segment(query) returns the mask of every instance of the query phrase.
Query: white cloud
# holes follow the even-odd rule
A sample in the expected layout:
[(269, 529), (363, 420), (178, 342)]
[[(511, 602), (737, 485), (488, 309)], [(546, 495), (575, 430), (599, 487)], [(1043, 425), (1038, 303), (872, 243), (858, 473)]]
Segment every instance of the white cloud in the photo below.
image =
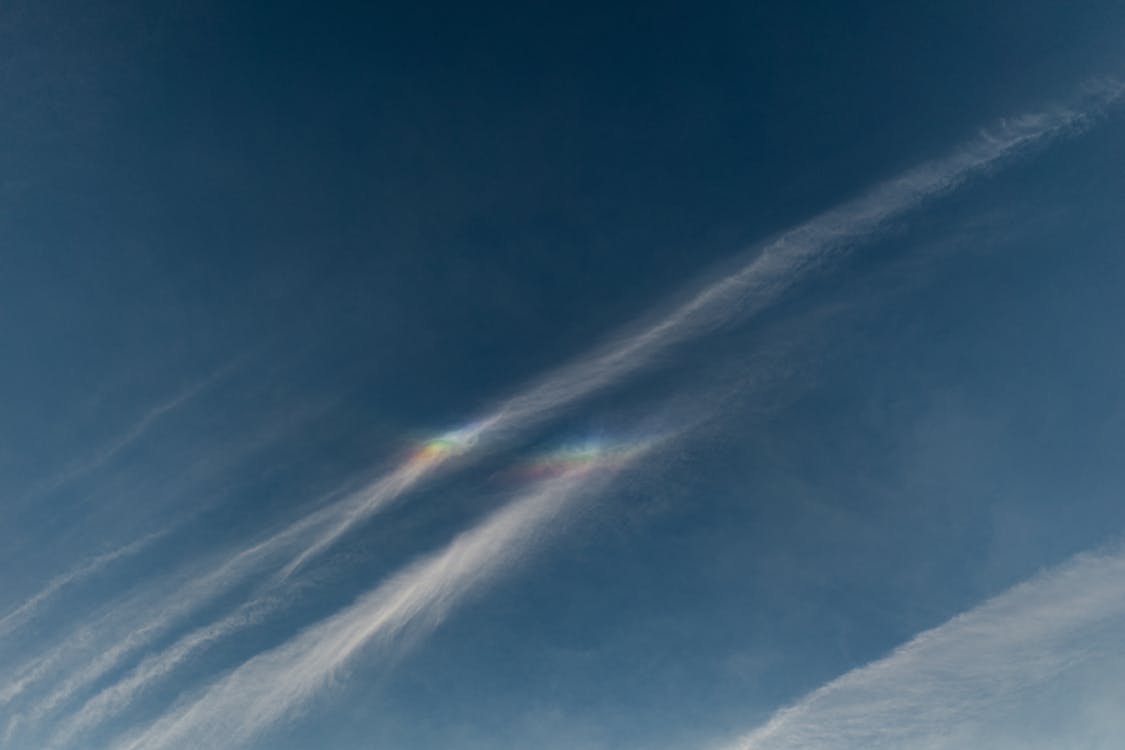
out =
[(165, 676), (207, 646), (262, 621), (269, 614), (282, 606), (285, 600), (275, 594), (269, 596), (259, 597), (247, 602), (228, 615), (213, 623), (193, 630), (165, 649), (144, 659), (125, 676), (95, 695), (78, 709), (57, 723), (48, 747), (66, 747), (80, 734), (99, 725), (107, 719), (128, 708), (136, 697), (144, 688)]
[[(33, 723), (45, 717), (147, 646), (177, 626), (202, 607), (245, 582), (253, 575), (280, 563), (284, 552), (292, 552), (294, 544), (318, 522), (323, 522), (323, 514), (314, 514), (278, 533), (224, 558), (217, 564), (200, 566), (205, 572), (189, 571), (176, 580), (164, 580), (135, 596), (113, 603), (102, 617), (79, 628), (46, 652), (38, 654), (23, 666), (9, 670), (0, 689), (0, 706), (10, 703), (34, 685), (45, 681), (51, 673), (63, 671), (64, 675), (48, 692), (22, 713), (8, 711), (6, 737), (10, 737), (19, 725)], [(66, 669), (67, 663), (93, 649), (94, 656), (72, 669)]]
[(46, 605), (61, 591), (97, 574), (116, 561), (139, 552), (167, 534), (169, 530), (165, 529), (145, 536), (111, 551), (92, 557), (71, 570), (57, 576), (49, 581), (41, 590), (14, 609), (0, 618), (0, 637), (5, 635), (33, 620)]
[(546, 482), (499, 510), (475, 527), (461, 534), (439, 552), (412, 564), (341, 611), (305, 631), (279, 647), (252, 658), (205, 689), (197, 698), (160, 718), (149, 727), (113, 745), (121, 750), (162, 750), (167, 748), (234, 747), (244, 744), (328, 687), (332, 679), (364, 649), (378, 646), (389, 648), (420, 638), (441, 623), (457, 604), (496, 578), (533, 550), (574, 500), (602, 489), (612, 476), (612, 472), (580, 470)]
[[(869, 237), (923, 203), (952, 190), (966, 180), (1031, 147), (1086, 127), (1099, 112), (1125, 94), (1125, 85), (1111, 81), (1088, 87), (1081, 105), (1006, 119), (945, 157), (921, 165), (879, 185), (859, 197), (819, 215), (749, 252), (750, 259), (735, 271), (704, 285), (678, 304), (607, 339), (600, 347), (549, 374), (501, 403), (492, 412), (474, 422), (462, 449), (448, 458), (458, 458), (485, 449), (536, 423), (546, 420), (560, 410), (639, 371), (682, 342), (765, 307), (827, 257)], [(290, 571), (328, 547), (357, 524), (369, 519), (444, 463), (444, 459), (424, 466), (405, 466), (339, 504), (340, 520), (313, 541), (289, 566)]]
[(48, 495), (84, 476), (88, 475), (101, 469), (148, 434), (151, 429), (166, 417), (187, 405), (213, 385), (229, 375), (242, 365), (249, 355), (244, 353), (201, 379), (189, 385), (167, 400), (152, 407), (123, 432), (110, 439), (91, 455), (71, 461), (58, 473), (39, 482), (16, 502), (25, 503)]
[(1125, 717), (1107, 706), (1125, 694), (1119, 678), (1125, 659), (1125, 553), (1081, 555), (1060, 568), (1039, 575), (932, 630), (924, 632), (885, 658), (841, 676), (776, 714), (762, 726), (727, 747), (731, 750), (877, 750), (885, 749), (952, 750), (968, 747), (1009, 748), (1118, 748)]
[[(172, 598), (151, 599), (129, 610), (135, 616), (129, 628), (89, 663), (63, 679), (31, 713), (30, 720), (39, 720), (176, 625), (204, 604), (268, 569), (282, 571), (273, 583), (279, 585), (304, 562), (327, 549), (346, 532), (389, 505), (436, 471), (464, 463), (594, 392), (617, 383), (690, 338), (759, 310), (825, 259), (874, 234), (909, 211), (1025, 149), (1085, 127), (1106, 103), (1119, 97), (1123, 88), (1115, 84), (1102, 87), (1080, 106), (1008, 120), (943, 158), (923, 165), (874, 188), (858, 198), (814, 218), (754, 250), (741, 269), (702, 286), (685, 300), (611, 338), (586, 356), (552, 372), (505, 401), (469, 427), (448, 436), (455, 448), (403, 463), (360, 490), (318, 509), (272, 536), (218, 562)], [(90, 712), (81, 722), (97, 723), (122, 703), (112, 695), (130, 695), (159, 678), (204, 645), (238, 630), (245, 622), (236, 614), (191, 633), (86, 704)], [(163, 719), (159, 736), (177, 737), (184, 716)], [(263, 655), (262, 659), (302, 661), (303, 657), (285, 650)], [(389, 595), (382, 586), (355, 606), (385, 600)], [(300, 693), (316, 680), (289, 687), (273, 686), (287, 695)], [(325, 638), (335, 633), (334, 618), (315, 629)], [(255, 659), (231, 675), (255, 674)], [(250, 719), (270, 712), (256, 703), (248, 712)], [(7, 688), (23, 689), (24, 682), (9, 681)], [(441, 602), (424, 605), (431, 612)], [(226, 681), (213, 688), (222, 693)], [(53, 662), (51, 653), (40, 664)]]

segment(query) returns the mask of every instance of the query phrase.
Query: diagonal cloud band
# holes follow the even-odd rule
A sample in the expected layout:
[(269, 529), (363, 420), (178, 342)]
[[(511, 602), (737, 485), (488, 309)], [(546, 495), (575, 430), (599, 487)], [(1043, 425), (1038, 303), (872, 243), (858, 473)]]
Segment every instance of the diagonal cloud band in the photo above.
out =
[(430, 441), (426, 450), (356, 494), (340, 501), (337, 521), (313, 541), (285, 568), (284, 576), (327, 549), (352, 528), (380, 512), (409, 489), (454, 458), (465, 460), (552, 416), (557, 411), (630, 376), (684, 341), (763, 309), (830, 255), (877, 233), (890, 222), (961, 184), (966, 180), (1031, 147), (1087, 127), (1099, 113), (1125, 95), (1125, 83), (1112, 81), (1087, 86), (1078, 104), (1009, 119), (938, 160), (922, 164), (786, 232), (751, 252), (752, 258), (735, 271), (704, 286), (675, 307), (645, 323), (636, 323), (581, 358), (552, 372), (463, 429)]
[[(615, 461), (608, 470), (587, 466), (546, 481), (525, 496), (511, 502), (437, 552), (405, 568), (349, 606), (278, 647), (254, 657), (214, 683), (190, 704), (174, 709), (144, 730), (112, 746), (120, 750), (160, 750), (176, 747), (235, 747), (246, 743), (316, 695), (365, 648), (377, 644), (389, 646), (419, 638), (440, 624), (456, 605), (506, 571), (527, 554), (550, 530), (550, 526), (576, 499), (603, 489), (626, 465)], [(628, 463), (638, 460), (646, 451), (635, 451)]]
[(132, 630), (99, 656), (96, 662), (64, 683), (35, 713), (40, 716), (97, 679), (186, 614), (265, 569), (280, 565), (279, 582), (337, 542), (340, 538), (437, 473), (461, 465), (500, 446), (569, 405), (622, 381), (685, 341), (760, 310), (828, 258), (869, 237), (913, 209), (1034, 146), (1084, 129), (1125, 92), (1125, 86), (1113, 82), (1086, 89), (1075, 105), (1007, 120), (940, 159), (923, 164), (781, 235), (754, 250), (750, 259), (734, 272), (702, 286), (682, 302), (624, 330), (587, 354), (534, 382), (468, 426), (430, 440), (389, 472), (360, 490), (324, 506), (250, 548), (236, 553), (196, 580), (189, 591), (178, 592), (176, 606), (157, 615), (145, 614)]
[(1042, 688), (1073, 671), (1096, 663), (1125, 646), (1125, 553), (1086, 554), (1018, 586), (930, 631), (924, 632), (888, 656), (827, 683), (793, 705), (779, 711), (763, 725), (724, 750), (848, 750), (914, 747), (938, 750), (965, 747), (965, 733), (972, 733), (972, 724), (999, 722), (1005, 700)]

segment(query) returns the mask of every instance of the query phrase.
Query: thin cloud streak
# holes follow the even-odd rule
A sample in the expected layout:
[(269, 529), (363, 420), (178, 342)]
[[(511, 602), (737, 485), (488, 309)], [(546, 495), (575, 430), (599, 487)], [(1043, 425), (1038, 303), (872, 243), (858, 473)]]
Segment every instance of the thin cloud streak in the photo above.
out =
[(1081, 555), (1056, 570), (1039, 575), (932, 630), (924, 632), (887, 657), (841, 676), (776, 714), (762, 726), (729, 746), (725, 750), (850, 750), (913, 747), (932, 749), (962, 747), (965, 733), (997, 721), (1003, 713), (1005, 701), (1046, 686), (1077, 669), (1094, 665), (1112, 653), (1119, 653), (1125, 639), (1125, 553)]
[(465, 460), (545, 420), (563, 408), (623, 380), (687, 340), (761, 310), (833, 254), (875, 234), (892, 221), (1028, 148), (1084, 128), (1125, 93), (1125, 85), (1111, 81), (1087, 87), (1080, 105), (1008, 119), (943, 158), (923, 164), (784, 233), (752, 252), (753, 257), (736, 271), (709, 284), (649, 324), (638, 323), (571, 364), (561, 367), (501, 404), (495, 410), (461, 432), (455, 449), (432, 456), (430, 461), (405, 464), (359, 493), (340, 501), (338, 521), (312, 543), (285, 568), (284, 577), (330, 547), (350, 529), (376, 515), (411, 488), (453, 459)]
[(145, 536), (115, 550), (95, 556), (77, 567), (50, 580), (42, 589), (6, 615), (0, 618), (0, 639), (34, 619), (42, 608), (46, 606), (60, 591), (83, 581), (100, 572), (115, 562), (139, 552), (166, 535), (170, 531), (166, 529)]
[(552, 412), (626, 377), (684, 341), (738, 319), (773, 302), (777, 296), (805, 276), (825, 255), (870, 237), (893, 220), (960, 185), (964, 181), (1031, 146), (1087, 126), (1097, 114), (1125, 94), (1125, 85), (1112, 82), (1095, 87), (1084, 106), (1010, 118), (942, 159), (923, 164), (784, 233), (751, 253), (753, 257), (736, 271), (709, 284), (647, 326), (613, 338), (584, 358), (551, 374), (526, 391), (504, 402), (487, 423), (491, 432), (521, 427), (549, 416)]
[(60, 722), (47, 747), (52, 748), (66, 747), (79, 735), (96, 727), (131, 706), (135, 698), (153, 683), (167, 676), (191, 657), (210, 645), (230, 636), (239, 631), (258, 624), (287, 603), (288, 598), (274, 594), (256, 598), (243, 604), (230, 614), (211, 624), (195, 629), (162, 651), (146, 658), (125, 676), (91, 698), (76, 711)]
[(177, 411), (242, 365), (249, 355), (244, 354), (219, 368), (204, 378), (188, 386), (167, 400), (151, 408), (122, 433), (112, 439), (91, 456), (70, 462), (56, 475), (40, 482), (20, 498), (21, 503), (47, 496), (82, 477), (98, 471), (139, 440), (166, 416)]
[(280, 572), (279, 580), (287, 579), (307, 562), (329, 547), (352, 527), (382, 510), (448, 461), (451, 454), (434, 454), (406, 462), (353, 495), (338, 501), (337, 505), (324, 509), (325, 514), (333, 516), (329, 524), (329, 528), (303, 547), (299, 552)]
[(439, 552), (418, 561), (359, 598), (356, 602), (278, 647), (250, 659), (208, 687), (197, 699), (164, 715), (146, 729), (113, 745), (118, 750), (160, 750), (177, 747), (235, 747), (246, 743), (320, 693), (363, 650), (377, 645), (392, 651), (394, 645), (405, 646), (436, 628), (458, 604), (487, 585), (530, 553), (551, 532), (551, 522), (558, 520), (575, 500), (603, 489), (624, 466), (616, 465), (610, 470), (583, 468), (544, 482), (530, 493), (506, 505), (477, 526), (461, 534)]
[[(108, 606), (98, 619), (87, 617), (81, 626), (68, 632), (50, 648), (34, 655), (19, 666), (5, 665), (0, 683), (0, 707), (10, 704), (30, 689), (65, 671), (64, 667), (84, 652), (97, 654), (94, 662), (77, 672), (69, 672), (68, 692), (57, 689), (46, 702), (31, 710), (37, 717), (62, 704), (75, 693), (178, 624), (177, 618), (184, 618), (243, 583), (256, 573), (275, 568), (285, 560), (278, 553), (293, 554), (303, 544), (301, 534), (312, 534), (318, 525), (330, 520), (325, 514), (313, 512), (281, 531), (241, 549), (227, 553), (130, 597), (119, 599)], [(267, 433), (224, 449), (219, 465), (229, 465), (236, 457), (261, 448), (276, 439), (280, 433), (272, 425)], [(177, 521), (150, 535), (154, 541), (173, 532), (182, 521)], [(28, 720), (8, 710), (5, 717), (10, 735), (12, 724)], [(77, 576), (62, 587), (79, 584), (83, 577)], [(216, 461), (206, 461), (209, 473), (215, 469)], [(18, 618), (24, 624), (32, 612)]]

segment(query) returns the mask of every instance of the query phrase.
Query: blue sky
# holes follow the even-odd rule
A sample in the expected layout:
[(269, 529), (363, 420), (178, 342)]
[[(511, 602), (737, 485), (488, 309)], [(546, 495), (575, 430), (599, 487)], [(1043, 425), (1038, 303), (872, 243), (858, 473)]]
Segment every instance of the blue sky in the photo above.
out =
[(1117, 4), (835, 3), (547, 5), (120, 3), (13, 2), (1, 10), (0, 272), (0, 748), (304, 748), (656, 750), (1111, 748), (1120, 736), (1125, 618), (1123, 377), (1125, 134), (1125, 14)]

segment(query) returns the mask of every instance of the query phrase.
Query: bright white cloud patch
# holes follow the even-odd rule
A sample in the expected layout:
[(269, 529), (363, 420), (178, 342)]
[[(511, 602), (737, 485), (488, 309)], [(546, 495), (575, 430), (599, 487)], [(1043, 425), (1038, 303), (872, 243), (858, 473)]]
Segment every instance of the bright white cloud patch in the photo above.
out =
[(1025, 748), (1110, 749), (1120, 747), (1125, 731), (1125, 682), (1119, 678), (1125, 668), (1125, 553), (1081, 556), (1056, 570), (1041, 575), (932, 630), (922, 633), (887, 657), (846, 674), (775, 714), (767, 723), (729, 746), (727, 750), (879, 750), (884, 749), (943, 750)]

